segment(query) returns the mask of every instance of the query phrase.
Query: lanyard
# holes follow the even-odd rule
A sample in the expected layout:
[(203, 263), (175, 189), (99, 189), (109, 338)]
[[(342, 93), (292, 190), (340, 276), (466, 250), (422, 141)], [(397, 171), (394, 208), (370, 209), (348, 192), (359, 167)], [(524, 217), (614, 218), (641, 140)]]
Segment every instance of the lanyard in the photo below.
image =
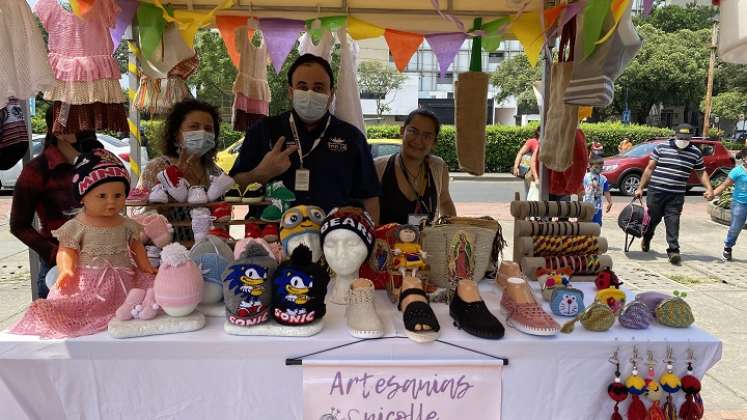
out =
[[(428, 215), (431, 215), (431, 206), (427, 205), (425, 201), (416, 188), (413, 182), (410, 178), (410, 174), (406, 167), (403, 159), (400, 153), (398, 155), (401, 166), (406, 179), (409, 185), (414, 192), (419, 205), (423, 208)], [(428, 190), (429, 177), (430, 179), (428, 172), (425, 174), (426, 186), (425, 192)], [(426, 168), (429, 173), (429, 168), (426, 163)]]
[(303, 154), (300, 139), (293, 115), (291, 111), (289, 118), (290, 127), (295, 141), (298, 147), (297, 151), (298, 153), (300, 164), (300, 168), (304, 170), (304, 165), (303, 161), (304, 157), (308, 157), (316, 148), (319, 144), (326, 133), (331, 121), (331, 116), (328, 116), (327, 121), (325, 127), (320, 136), (315, 139), (311, 148), (306, 154)]

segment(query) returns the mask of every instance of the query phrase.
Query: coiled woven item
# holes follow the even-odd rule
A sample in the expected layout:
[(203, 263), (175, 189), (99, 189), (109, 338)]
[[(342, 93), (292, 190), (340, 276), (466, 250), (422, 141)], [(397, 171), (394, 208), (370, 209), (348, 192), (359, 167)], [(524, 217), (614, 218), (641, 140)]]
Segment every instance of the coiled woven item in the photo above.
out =
[(515, 227), (518, 236), (536, 236), (549, 235), (553, 236), (576, 235), (582, 235), (599, 236), (601, 233), (601, 225), (591, 222), (545, 222), (522, 220), (517, 220)]
[(579, 202), (537, 201), (512, 201), (510, 206), (511, 214), (515, 219), (525, 219), (529, 217), (546, 217), (551, 218), (555, 217), (562, 218), (577, 218), (582, 221), (587, 222), (591, 221), (595, 212), (595, 208), (592, 204)]
[(551, 269), (555, 269), (567, 267), (571, 269), (574, 276), (579, 275), (588, 275), (595, 274), (605, 269), (612, 267), (612, 258), (608, 255), (598, 255), (572, 256), (525, 257), (521, 259), (521, 266), (524, 273), (528, 278), (536, 280), (535, 272), (537, 268), (544, 267)]

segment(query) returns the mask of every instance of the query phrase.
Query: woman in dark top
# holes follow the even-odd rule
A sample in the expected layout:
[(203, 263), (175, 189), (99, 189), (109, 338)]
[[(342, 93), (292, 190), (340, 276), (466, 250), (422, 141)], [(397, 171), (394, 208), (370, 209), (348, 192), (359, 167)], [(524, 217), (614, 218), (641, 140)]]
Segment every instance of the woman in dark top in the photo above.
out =
[(448, 167), (442, 159), (431, 154), (440, 130), (440, 121), (431, 111), (421, 108), (410, 113), (401, 129), (402, 149), (398, 154), (376, 158), (374, 163), (382, 186), (382, 194), (380, 198), (380, 223), (418, 224), (421, 219), (435, 220), (439, 216), (456, 216), (456, 209), (448, 191), (449, 177)]

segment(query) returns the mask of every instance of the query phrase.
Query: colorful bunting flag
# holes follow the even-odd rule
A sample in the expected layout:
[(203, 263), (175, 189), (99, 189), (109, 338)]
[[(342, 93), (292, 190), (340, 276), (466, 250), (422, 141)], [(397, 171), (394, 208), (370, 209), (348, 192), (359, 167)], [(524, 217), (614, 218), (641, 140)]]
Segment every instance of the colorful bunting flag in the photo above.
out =
[(582, 59), (586, 58), (592, 54), (596, 47), (596, 43), (600, 38), (601, 33), (605, 18), (610, 13), (611, 5), (610, 0), (589, 0), (589, 1), (583, 12), (583, 25), (581, 34), (583, 43)]
[(115, 50), (120, 42), (123, 35), (127, 28), (132, 22), (138, 7), (138, 0), (118, 0), (117, 2), (120, 9), (120, 12), (117, 17), (116, 23), (114, 28), (110, 29), (110, 34)]
[(567, 24), (571, 19), (579, 14), (583, 10), (586, 5), (586, 0), (579, 0), (579, 1), (569, 4), (566, 6), (557, 26), (559, 28), (561, 28)]
[(426, 35), (425, 37), (432, 49), (438, 61), (440, 70), (440, 76), (443, 78), (447, 69), (454, 59), (456, 55), (466, 39), (466, 34), (461, 32), (455, 32), (453, 33), (439, 33)]
[(224, 9), (231, 8), (236, 0), (224, 0), (216, 5), (217, 6), (208, 12), (199, 12), (187, 10), (175, 10), (173, 16), (169, 14), (163, 4), (163, 0), (152, 0), (154, 4), (164, 11), (163, 17), (167, 21), (176, 23), (182, 38), (190, 49), (194, 47), (194, 40), (196, 32), (202, 27), (210, 23), (218, 11)]
[(512, 17), (511, 22), (511, 31), (521, 43), (527, 56), (530, 65), (534, 66), (538, 61), (541, 50), (544, 44), (543, 28), (542, 27), (539, 13), (535, 11), (529, 11), (523, 13), (517, 17)]
[(96, 0), (71, 0), (69, 1), (73, 14), (77, 16), (81, 16), (89, 12), (94, 5)]
[(596, 45), (600, 45), (604, 43), (614, 34), (621, 19), (625, 12), (631, 5), (631, 0), (612, 0), (611, 10), (614, 20), (612, 25), (606, 34), (600, 39), (596, 43)]
[[(320, 40), (324, 32), (335, 32), (345, 26), (347, 20), (347, 16), (328, 16), (317, 19), (312, 19), (306, 20), (306, 30), (312, 38), (312, 40), (316, 45)], [(315, 21), (318, 21), (318, 28), (315, 24)]]
[[(238, 70), (240, 63), (240, 54), (236, 47), (235, 30), (239, 27), (247, 24), (247, 16), (236, 16), (220, 15), (216, 17), (216, 25), (224, 42), (226, 49), (233, 64)], [(249, 39), (252, 39), (255, 30), (248, 28), (247, 35)]]
[(163, 17), (164, 12), (162, 8), (152, 4), (140, 2), (137, 11), (137, 18), (139, 29), (139, 39), (140, 49), (144, 58), (150, 58), (161, 41), (164, 30), (165, 30), (166, 22)]
[(360, 20), (351, 16), (347, 18), (347, 30), (352, 39), (359, 40), (379, 37), (385, 35), (385, 29)]
[(404, 71), (412, 56), (417, 50), (421, 44), (423, 39), (423, 35), (415, 33), (399, 31), (390, 29), (386, 29), (384, 35), (397, 68), (400, 72)]
[(300, 20), (294, 20), (278, 18), (270, 18), (268, 19), (260, 19), (260, 27), (274, 68), (276, 73), (280, 73), (283, 64), (288, 55), (298, 39), (299, 35), (305, 28), (305, 22)]
[(592, 116), (593, 108), (590, 106), (580, 106), (578, 109), (578, 121), (582, 121)]
[(653, 0), (644, 0), (643, 3), (643, 16), (645, 17), (649, 16), (652, 10), (653, 6)]
[(507, 16), (489, 22), (483, 25), (481, 29), (483, 35), (481, 35), (482, 39), (482, 49), (487, 52), (492, 52), (498, 49), (504, 38), (504, 32), (507, 26), (510, 22), (510, 18)]
[(544, 10), (544, 24), (546, 32), (555, 24), (561, 14), (565, 10), (566, 6), (562, 4), (557, 6)]

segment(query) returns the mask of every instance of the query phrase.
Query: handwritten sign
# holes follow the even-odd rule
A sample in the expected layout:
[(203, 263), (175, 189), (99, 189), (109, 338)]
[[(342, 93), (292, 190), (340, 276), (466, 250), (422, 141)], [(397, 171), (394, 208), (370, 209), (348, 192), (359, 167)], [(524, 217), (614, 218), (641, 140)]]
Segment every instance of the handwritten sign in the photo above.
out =
[(483, 419), (500, 420), (502, 363), (498, 361), (449, 360), (425, 361), (408, 360), (398, 361), (321, 361), (303, 360), (304, 420), (478, 420)]

